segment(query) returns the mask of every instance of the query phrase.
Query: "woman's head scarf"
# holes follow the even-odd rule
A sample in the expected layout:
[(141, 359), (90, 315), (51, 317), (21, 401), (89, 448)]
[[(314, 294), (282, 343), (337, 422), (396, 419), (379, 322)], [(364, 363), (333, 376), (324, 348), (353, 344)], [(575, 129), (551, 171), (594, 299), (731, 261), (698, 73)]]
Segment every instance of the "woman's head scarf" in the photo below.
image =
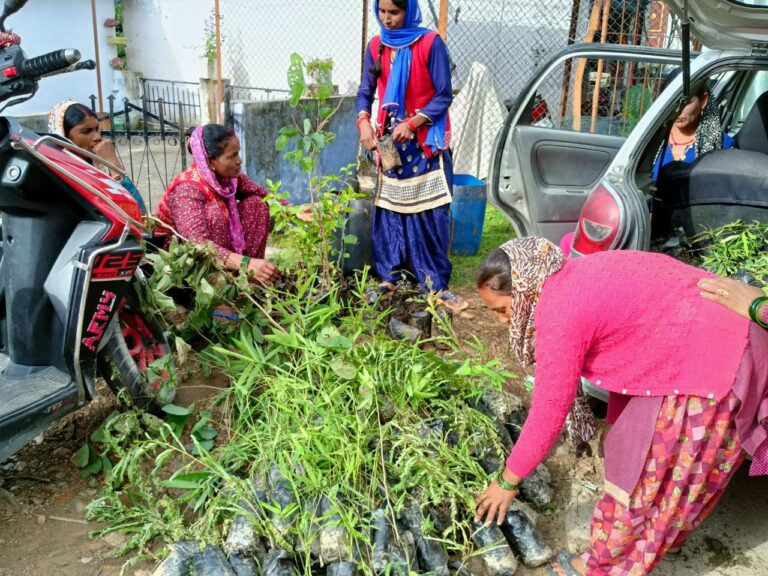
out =
[(512, 292), (511, 296), (509, 334), (512, 351), (519, 363), (528, 366), (534, 364), (534, 312), (545, 280), (563, 267), (565, 261), (562, 251), (550, 241), (540, 237), (525, 237), (511, 240), (500, 247), (505, 253), (510, 261)]
[(242, 255), (245, 248), (245, 242), (237, 204), (236, 195), (238, 184), (238, 178), (227, 178), (219, 179), (213, 171), (203, 140), (203, 134), (204, 126), (198, 126), (193, 132), (190, 138), (190, 146), (195, 163), (195, 167), (202, 181), (219, 196), (226, 201), (228, 209), (228, 222), (231, 242), (233, 251)]
[(723, 138), (720, 120), (719, 109), (716, 98), (710, 92), (706, 106), (702, 110), (695, 134), (696, 158), (709, 151), (722, 149), (722, 144)]
[[(564, 266), (565, 260), (561, 249), (548, 240), (540, 237), (526, 237), (511, 240), (500, 247), (507, 256), (510, 264), (511, 282), (511, 294), (509, 335), (512, 351), (518, 362), (525, 366), (533, 365), (535, 357), (535, 338), (534, 313), (545, 281)], [(589, 451), (589, 440), (594, 437), (596, 428), (594, 416), (585, 396), (579, 390), (566, 422), (566, 431), (570, 442), (578, 452)]]
[(68, 100), (67, 101), (63, 101), (53, 106), (49, 113), (48, 120), (48, 129), (49, 133), (58, 135), (64, 138), (68, 138), (65, 133), (64, 124), (64, 117), (66, 112), (70, 106), (77, 103), (75, 100)]
[[(408, 0), (404, 20), (403, 27), (395, 30), (385, 28), (379, 17), (379, 0), (374, 0), (374, 7), (375, 14), (381, 30), (381, 39), (382, 45), (398, 50), (397, 56), (392, 64), (384, 96), (382, 102), (382, 107), (397, 118), (404, 118), (406, 109), (405, 104), (405, 94), (411, 70), (412, 58), (411, 45), (425, 35), (431, 32), (428, 28), (421, 27), (422, 15), (418, 0)], [(442, 150), (446, 148), (445, 141), (446, 113), (437, 118), (432, 118), (432, 124), (428, 127), (426, 144), (436, 150)]]

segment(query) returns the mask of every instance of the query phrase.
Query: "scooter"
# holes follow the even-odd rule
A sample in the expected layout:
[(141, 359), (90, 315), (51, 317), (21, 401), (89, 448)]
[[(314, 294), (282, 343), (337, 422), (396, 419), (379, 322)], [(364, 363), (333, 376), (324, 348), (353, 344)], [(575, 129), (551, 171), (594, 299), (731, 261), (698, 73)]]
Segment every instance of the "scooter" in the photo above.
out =
[[(97, 375), (101, 375), (116, 394), (127, 393), (137, 405), (151, 409), (171, 401), (174, 393), (169, 382), (170, 347), (158, 319), (141, 310), (139, 296), (143, 276), (139, 265), (144, 254), (144, 228), (138, 204), (120, 184), (92, 163), (106, 164), (101, 158), (57, 136), (36, 134), (22, 127), (14, 117), (0, 115), (0, 216), (2, 220), (0, 267), (0, 463), (67, 414), (89, 403), (95, 397)], [(17, 35), (5, 31), (5, 19), (22, 8), (28, 0), (6, 0), (0, 20), (0, 103), (8, 102), (1, 109), (33, 98), (42, 77), (95, 67), (92, 61), (81, 62), (78, 50), (61, 50), (27, 60)]]

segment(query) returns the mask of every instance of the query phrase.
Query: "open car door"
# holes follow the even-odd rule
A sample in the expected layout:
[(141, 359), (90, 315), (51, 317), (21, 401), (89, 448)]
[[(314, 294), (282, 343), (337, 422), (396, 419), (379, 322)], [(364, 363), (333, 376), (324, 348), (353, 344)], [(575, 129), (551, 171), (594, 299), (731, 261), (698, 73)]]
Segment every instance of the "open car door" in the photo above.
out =
[(574, 230), (584, 201), (607, 168), (631, 131), (655, 98), (666, 73), (681, 64), (681, 51), (654, 48), (595, 44), (583, 44), (569, 47), (551, 59), (529, 83), (516, 100), (495, 143), (488, 189), (489, 201), (501, 209), (510, 219), (519, 235), (541, 235), (556, 243), (567, 233)]

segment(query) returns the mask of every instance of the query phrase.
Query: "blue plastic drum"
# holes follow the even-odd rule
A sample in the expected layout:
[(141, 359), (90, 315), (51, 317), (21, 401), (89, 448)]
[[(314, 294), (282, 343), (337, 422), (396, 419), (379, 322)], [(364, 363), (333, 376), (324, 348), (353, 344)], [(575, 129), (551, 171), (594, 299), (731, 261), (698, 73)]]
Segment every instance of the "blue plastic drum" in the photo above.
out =
[(458, 174), (454, 176), (453, 197), (451, 206), (453, 221), (453, 229), (451, 247), (451, 253), (456, 255), (465, 256), (475, 255), (478, 251), (481, 243), (487, 201), (486, 196), (486, 183), (470, 174)]

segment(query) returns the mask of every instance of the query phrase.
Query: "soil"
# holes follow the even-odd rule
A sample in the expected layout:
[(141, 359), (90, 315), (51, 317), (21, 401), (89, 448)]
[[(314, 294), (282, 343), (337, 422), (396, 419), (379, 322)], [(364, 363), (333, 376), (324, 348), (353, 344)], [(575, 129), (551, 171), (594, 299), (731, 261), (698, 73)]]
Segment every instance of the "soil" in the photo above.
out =
[[(61, 421), (48, 431), (40, 442), (26, 447), (10, 461), (0, 465), (0, 576), (104, 576), (120, 574), (125, 558), (114, 558), (114, 552), (124, 541), (120, 535), (91, 539), (87, 534), (100, 526), (84, 521), (85, 506), (95, 498), (101, 486), (101, 479), (83, 479), (71, 459), (87, 438), (115, 408), (114, 397), (102, 386), (95, 402)], [(661, 576), (715, 575), (720, 576), (756, 576), (764, 573), (768, 557), (768, 477), (749, 478), (746, 465), (737, 474), (712, 515), (696, 532), (680, 554), (666, 558), (655, 573)], [(538, 527), (546, 542), (553, 548), (581, 552), (588, 543), (590, 512), (599, 495), (602, 482), (601, 464), (595, 445), (594, 456), (578, 458), (564, 445), (559, 445), (546, 461), (554, 480), (556, 501), (550, 512), (538, 516)], [(488, 357), (503, 360), (509, 357), (506, 331), (473, 294), (465, 294), (471, 308), (454, 316), (454, 327), (460, 340), (476, 336), (486, 344)], [(190, 378), (179, 390), (177, 403), (202, 405), (227, 383), (223, 378), (205, 379), (199, 376)], [(527, 373), (510, 364), (509, 369), (519, 375), (509, 386), (511, 391), (527, 398), (522, 382)], [(146, 562), (125, 570), (125, 575), (148, 576), (154, 566)], [(536, 576), (546, 574), (544, 569), (531, 570), (520, 566), (517, 575)]]

